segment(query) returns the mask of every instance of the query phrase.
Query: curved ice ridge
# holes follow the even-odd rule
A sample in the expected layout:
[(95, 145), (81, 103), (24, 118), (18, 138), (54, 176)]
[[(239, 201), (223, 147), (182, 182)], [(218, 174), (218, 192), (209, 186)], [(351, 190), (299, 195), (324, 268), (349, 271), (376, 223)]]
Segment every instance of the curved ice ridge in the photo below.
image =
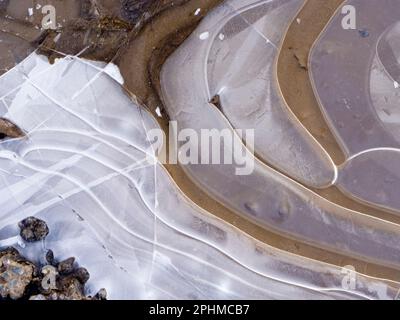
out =
[(296, 298), (307, 299), (350, 298), (391, 299), (396, 296), (399, 284), (358, 274), (355, 288), (345, 290), (342, 285), (343, 275), (340, 268), (287, 253), (261, 243), (199, 208), (183, 195), (166, 171), (155, 159), (146, 135), (146, 130), (159, 127), (151, 115), (133, 103), (114, 80), (101, 70), (105, 65), (80, 60), (76, 57), (67, 57), (50, 66), (45, 58), (33, 54), (14, 70), (0, 78), (1, 83), (16, 85), (9, 93), (3, 93), (8, 109), (4, 115), (25, 130), (27, 137), (2, 141), (0, 148), (0, 201), (2, 209), (0, 216), (0, 247), (18, 242), (16, 222), (30, 215), (41, 217), (48, 222), (51, 232), (44, 243), (38, 243), (20, 250), (35, 260), (48, 247), (61, 254), (61, 258), (76, 256), (79, 262), (91, 271), (90, 293), (101, 287), (106, 287), (111, 298), (181, 298), (225, 299), (264, 298)]

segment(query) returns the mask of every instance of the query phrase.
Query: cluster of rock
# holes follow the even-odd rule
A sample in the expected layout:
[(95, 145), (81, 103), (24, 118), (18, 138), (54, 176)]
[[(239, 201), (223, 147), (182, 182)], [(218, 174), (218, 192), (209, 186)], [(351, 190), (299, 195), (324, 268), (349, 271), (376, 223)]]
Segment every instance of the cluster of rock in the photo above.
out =
[[(19, 299), (42, 300), (105, 300), (107, 294), (105, 289), (102, 289), (93, 297), (85, 295), (85, 285), (90, 278), (90, 274), (85, 268), (77, 266), (74, 257), (58, 262), (54, 257), (53, 251), (49, 250), (46, 254), (46, 263), (42, 265), (35, 264), (22, 256), (17, 249), (10, 247), (4, 249), (0, 249), (0, 299), (10, 299), (15, 300)], [(21, 237), (27, 242), (43, 241), (49, 232), (49, 230), (45, 222), (33, 217), (29, 217), (19, 223)]]

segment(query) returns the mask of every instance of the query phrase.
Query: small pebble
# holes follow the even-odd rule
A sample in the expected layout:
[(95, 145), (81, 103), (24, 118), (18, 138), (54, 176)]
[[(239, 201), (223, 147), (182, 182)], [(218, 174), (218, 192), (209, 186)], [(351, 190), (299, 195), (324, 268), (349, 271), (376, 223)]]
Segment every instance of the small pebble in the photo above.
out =
[(58, 272), (63, 275), (68, 274), (69, 274), (73, 271), (74, 267), (73, 267), (75, 260), (74, 256), (63, 261), (58, 264)]
[(80, 283), (84, 284), (89, 280), (90, 276), (90, 275), (87, 269), (82, 267), (81, 267), (77, 269), (76, 270), (74, 273), (75, 277), (80, 281)]
[(364, 29), (362, 29), (358, 31), (360, 32), (359, 33), (361, 37), (365, 38), (369, 36), (369, 34), (368, 30)]
[(49, 265), (54, 265), (55, 260), (54, 259), (54, 254), (52, 250), (48, 250), (46, 254), (46, 260)]
[(102, 288), (103, 289), (100, 289), (98, 293), (95, 295), (94, 299), (101, 300), (106, 300), (107, 297), (107, 293), (106, 289)]
[(20, 235), (25, 241), (30, 242), (35, 242), (43, 240), (48, 236), (49, 230), (47, 224), (43, 221), (34, 217), (29, 217), (19, 222), (19, 224), (18, 225), (20, 229)]

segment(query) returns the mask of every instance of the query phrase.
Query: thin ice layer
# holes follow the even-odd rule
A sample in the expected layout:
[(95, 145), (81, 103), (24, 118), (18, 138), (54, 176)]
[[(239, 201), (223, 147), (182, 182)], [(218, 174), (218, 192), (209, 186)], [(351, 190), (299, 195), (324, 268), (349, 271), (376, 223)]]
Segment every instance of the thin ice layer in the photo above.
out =
[[(184, 168), (188, 174), (199, 186), (213, 197), (234, 211), (256, 221), (264, 226), (282, 234), (289, 235), (299, 240), (308, 242), (320, 247), (358, 257), (381, 264), (399, 267), (400, 248), (398, 244), (400, 239), (400, 230), (399, 226), (349, 210), (331, 203), (290, 179), (259, 162), (248, 152), (244, 151), (242, 141), (234, 135), (233, 145), (222, 143), (225, 153), (232, 154), (239, 149), (245, 153), (246, 164), (254, 161), (254, 171), (246, 175), (238, 176), (236, 169), (242, 167), (237, 163), (232, 165), (211, 164), (185, 165)], [(161, 74), (161, 86), (165, 105), (170, 118), (177, 121), (179, 128), (194, 128), (200, 138), (202, 129), (216, 129), (221, 132), (230, 128), (228, 121), (216, 107), (209, 103), (205, 95), (201, 77), (196, 76), (201, 72), (196, 66), (194, 58), (202, 59), (193, 48), (205, 30), (212, 30), (213, 26), (218, 25), (221, 17), (232, 13), (232, 7), (240, 7), (241, 1), (228, 1), (209, 15), (187, 41), (166, 61)], [(195, 149), (195, 141), (188, 141), (184, 145), (192, 143)]]
[[(265, 1), (244, 1), (229, 1), (212, 14), (198, 29), (189, 44), (191, 53), (185, 60), (185, 64), (191, 67), (196, 76), (188, 74), (187, 82), (197, 82), (195, 87), (205, 93), (201, 101), (209, 101), (214, 97), (218, 96), (221, 111), (235, 129), (255, 129), (255, 151), (262, 160), (273, 165), (292, 177), (309, 186), (322, 188), (330, 185), (335, 177), (335, 166), (327, 153), (306, 130), (290, 110), (281, 96), (276, 74), (276, 64), (282, 39), (287, 27), (304, 2), (303, 0)], [(198, 78), (205, 77), (205, 84)]]
[(395, 0), (372, 1), (350, 0), (344, 4), (353, 6), (356, 10), (357, 30), (348, 30), (341, 27), (344, 16), (339, 10), (316, 42), (311, 53), (310, 65), (314, 88), (329, 125), (335, 134), (347, 158), (346, 162), (342, 165), (337, 182), (339, 188), (358, 200), (400, 214), (400, 206), (396, 192), (400, 186), (400, 181), (396, 173), (400, 166), (400, 119), (398, 109), (400, 101), (399, 45), (400, 33), (399, 22), (400, 2)]
[[(85, 61), (75, 57), (67, 57), (50, 66), (43, 58), (33, 54), (24, 62), (32, 67), (11, 95), (7, 116), (27, 132), (27, 138), (2, 141), (0, 151), (0, 201), (2, 208), (0, 223), (0, 246), (18, 243), (16, 225), (19, 220), (32, 215), (45, 219), (48, 223), (51, 231), (45, 241), (20, 249), (24, 254), (34, 259), (44, 255), (45, 249), (53, 249), (59, 259), (73, 256), (90, 271), (89, 294), (102, 287), (107, 288), (110, 298), (134, 299), (155, 298), (173, 299), (198, 298), (208, 299), (291, 298), (303, 299), (364, 298), (390, 299), (396, 296), (398, 284), (357, 274), (356, 287), (347, 289), (342, 286), (343, 275), (339, 268), (279, 251), (257, 241), (197, 207), (183, 195), (162, 166), (154, 162), (152, 150), (146, 136), (146, 130), (158, 127), (152, 117), (129, 100), (120, 86), (105, 73), (102, 65)], [(10, 73), (4, 76), (13, 78), (15, 74)]]

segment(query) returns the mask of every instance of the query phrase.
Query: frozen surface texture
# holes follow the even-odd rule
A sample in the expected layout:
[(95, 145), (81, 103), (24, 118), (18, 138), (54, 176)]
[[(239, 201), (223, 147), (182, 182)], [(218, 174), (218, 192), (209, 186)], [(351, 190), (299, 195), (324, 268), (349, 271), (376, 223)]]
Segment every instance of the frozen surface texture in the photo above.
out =
[[(335, 178), (335, 168), (329, 156), (319, 145), (291, 112), (282, 97), (276, 78), (276, 64), (282, 39), (289, 24), (304, 1), (300, 0), (278, 1), (227, 1), (224, 12), (215, 13), (214, 20), (220, 20), (215, 26), (211, 23), (203, 25), (199, 31), (210, 32), (210, 37), (205, 40), (192, 41), (190, 49), (194, 54), (190, 56), (190, 62), (196, 67), (192, 68), (199, 76), (206, 60), (207, 70), (204, 83), (198, 84), (206, 87), (209, 99), (219, 95), (221, 111), (235, 129), (255, 129), (255, 152), (266, 162), (282, 170), (290, 176), (308, 185), (315, 187), (324, 187), (330, 185)], [(205, 90), (199, 87), (200, 93)]]
[(347, 158), (340, 169), (337, 184), (342, 190), (360, 201), (386, 209), (400, 215), (400, 204), (398, 194), (400, 183), (399, 169), (400, 165), (400, 124), (398, 107), (400, 102), (400, 57), (399, 53), (400, 43), (400, 29), (399, 24), (400, 2), (395, 0), (372, 1), (350, 0), (344, 4), (355, 6), (357, 15), (357, 30), (347, 30), (341, 27), (343, 16), (339, 10), (328, 25), (316, 43), (311, 54), (311, 71), (315, 92), (320, 101), (321, 107), (332, 130), (335, 134)]
[(0, 200), (2, 209), (0, 217), (0, 234), (8, 239), (0, 239), (0, 246), (19, 245), (16, 227), (18, 221), (29, 216), (35, 216), (47, 221), (51, 231), (46, 240), (19, 250), (32, 260), (44, 255), (47, 248), (63, 254), (59, 259), (73, 256), (90, 270), (89, 293), (94, 293), (101, 287), (106, 287), (110, 298), (184, 298), (224, 299), (237, 298), (300, 298), (304, 299), (359, 298), (387, 299), (396, 297), (398, 284), (357, 274), (357, 287), (346, 290), (342, 287), (343, 274), (339, 268), (279, 251), (257, 241), (197, 207), (181, 193), (163, 167), (155, 161), (145, 131), (158, 126), (153, 118), (127, 98), (118, 82), (105, 72), (112, 67), (67, 56), (50, 66), (43, 57), (32, 54), (24, 62), (1, 78), (3, 84), (15, 84), (15, 89), (2, 92), (2, 99), (7, 102), (3, 115), (18, 124), (28, 135), (23, 138), (2, 141), (0, 149)]
[(197, 74), (196, 89), (204, 99), (211, 100), (214, 96), (219, 96), (220, 110), (235, 129), (255, 129), (255, 152), (266, 162), (284, 171), (290, 176), (313, 187), (324, 187), (330, 185), (335, 177), (335, 168), (329, 156), (306, 130), (292, 113), (281, 96), (276, 77), (276, 63), (282, 39), (289, 24), (304, 2), (303, 0), (286, 0), (282, 1), (228, 1), (206, 19), (184, 50), (192, 52), (185, 60), (192, 66), (192, 74), (186, 73), (187, 80), (194, 79), (192, 75)]
[[(235, 175), (235, 169), (240, 165), (186, 165), (185, 169), (189, 176), (213, 197), (236, 212), (256, 220), (264, 226), (278, 232), (331, 250), (356, 256), (387, 265), (398, 267), (400, 252), (399, 242), (400, 234), (399, 226), (355, 212), (333, 204), (255, 159), (255, 169), (251, 174), (242, 176)], [(166, 62), (161, 73), (161, 83), (163, 96), (169, 116), (178, 122), (179, 128), (195, 128), (200, 136), (200, 130), (206, 128), (216, 128), (220, 130), (232, 130), (229, 121), (217, 107), (210, 103), (202, 74), (212, 60), (202, 46), (204, 34), (217, 35), (215, 41), (231, 41), (231, 46), (246, 43), (245, 49), (254, 56), (247, 60), (220, 64), (215, 63), (215, 68), (219, 68), (219, 72), (213, 71), (212, 76), (226, 75), (225, 80), (233, 85), (233, 79), (238, 80), (237, 87), (228, 89), (231, 93), (221, 99), (223, 109), (225, 100), (232, 107), (238, 100), (235, 89), (245, 96), (254, 92), (243, 88), (249, 81), (239, 82), (248, 76), (250, 82), (256, 83), (260, 68), (272, 62), (263, 60), (266, 52), (258, 52), (262, 46), (256, 40), (262, 30), (273, 30), (275, 13), (285, 18), (287, 24), (292, 18), (302, 2), (294, 0), (290, 1), (228, 1), (210, 14), (192, 35)], [(218, 36), (233, 20), (243, 22), (236, 25), (236, 35), (238, 40)], [(280, 103), (269, 106), (274, 110), (264, 113), (264, 120), (277, 111), (284, 120), (285, 113), (290, 120), (289, 112), (280, 109)], [(264, 39), (271, 39), (272, 44), (279, 42), (279, 35), (268, 34), (261, 37), (264, 46), (275, 47)], [(265, 122), (255, 131), (256, 139), (268, 141), (269, 137), (262, 134), (261, 130), (270, 130)], [(302, 172), (303, 159), (289, 167), (281, 168), (290, 175), (292, 171)], [(245, 122), (246, 116), (240, 118), (239, 114), (246, 114), (246, 110), (240, 110), (240, 105), (231, 110), (232, 118)], [(280, 141), (279, 151), (270, 153), (271, 157), (291, 149), (292, 143)], [(209, 90), (218, 90), (224, 85), (223, 78), (215, 77)], [(303, 146), (305, 135), (298, 134), (293, 136), (293, 146)], [(241, 69), (244, 63), (259, 61), (265, 61), (257, 68)], [(271, 131), (278, 136), (272, 140), (278, 140), (286, 134), (284, 129), (274, 127)], [(294, 152), (294, 158), (311, 155), (306, 147), (301, 147), (302, 152)], [(226, 56), (233, 60), (247, 53), (241, 52), (236, 56), (234, 50), (227, 52)], [(274, 77), (265, 75), (262, 81), (268, 88)], [(257, 18), (250, 23), (249, 11), (258, 13)], [(234, 142), (235, 146), (242, 145), (242, 141), (238, 137)], [(255, 90), (260, 94), (265, 94), (269, 90)], [(310, 162), (310, 173), (315, 168)], [(274, 120), (274, 125), (281, 123)], [(249, 152), (246, 157), (253, 157)]]
[[(9, 138), (0, 142), (0, 249), (13, 245), (30, 260), (41, 259), (49, 248), (62, 255), (55, 258), (61, 260), (73, 256), (91, 272), (87, 294), (94, 294), (103, 286), (111, 299), (361, 299), (394, 299), (398, 295), (400, 284), (355, 273), (354, 286), (344, 284), (345, 275), (341, 268), (281, 251), (258, 241), (200, 208), (186, 197), (156, 158), (147, 135), (148, 130), (160, 127), (151, 114), (128, 98), (122, 87), (123, 80), (114, 64), (95, 63), (70, 54), (50, 65), (45, 57), (34, 53), (0, 77), (0, 115), (19, 126), (26, 135), (21, 138)], [(236, 170), (240, 165), (208, 165), (184, 166), (190, 177), (212, 196), (236, 212), (257, 221), (266, 227), (308, 243), (386, 266), (400, 268), (400, 226), (334, 205), (264, 163), (274, 165), (286, 174), (310, 187), (326, 187), (336, 180), (336, 168), (327, 154), (295, 118), (281, 97), (275, 74), (275, 63), (283, 33), (304, 1), (296, 0), (266, 1), (228, 0), (209, 15), (182, 47), (168, 60), (162, 71), (162, 90), (169, 115), (182, 128), (207, 129), (247, 129), (256, 124), (255, 151), (264, 162), (256, 161), (254, 173), (237, 177)], [(17, 223), (30, 215), (47, 221), (50, 232), (46, 240), (25, 245), (18, 234)], [(396, 77), (396, 70), (385, 55), (386, 47), (396, 48), (395, 27), (384, 35), (378, 57), (391, 76)], [(242, 150), (242, 141), (236, 136), (234, 146)], [(383, 153), (380, 160), (390, 162)], [(247, 151), (247, 159), (252, 161), (252, 154)]]

